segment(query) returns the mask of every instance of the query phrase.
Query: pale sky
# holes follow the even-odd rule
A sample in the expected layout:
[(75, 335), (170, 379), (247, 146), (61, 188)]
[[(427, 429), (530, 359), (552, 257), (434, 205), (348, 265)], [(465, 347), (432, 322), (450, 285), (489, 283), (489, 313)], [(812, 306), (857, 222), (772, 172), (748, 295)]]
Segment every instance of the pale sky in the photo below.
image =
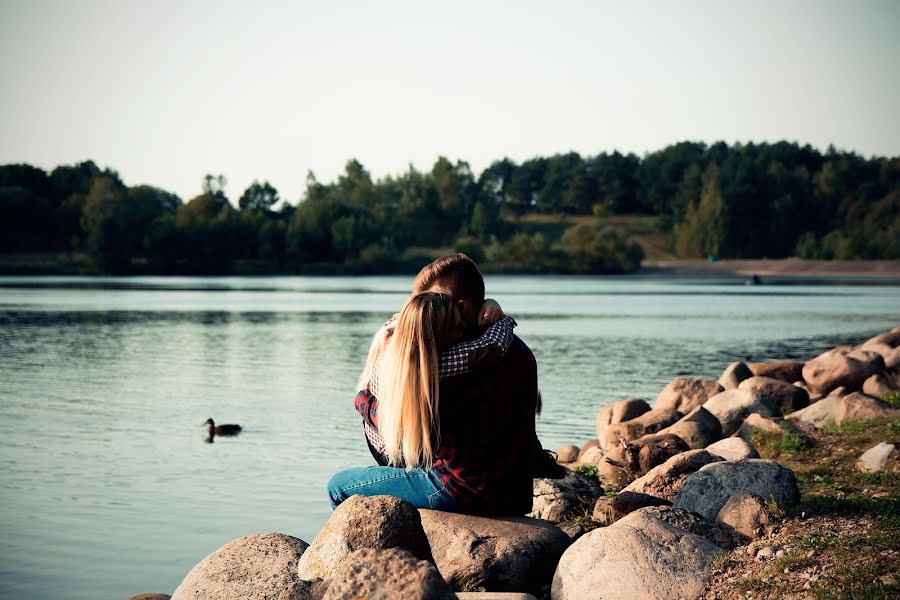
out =
[(409, 163), (427, 171), (439, 155), (468, 161), (477, 173), (497, 158), (523, 159), (573, 150), (585, 155), (614, 150), (643, 154), (682, 140), (737, 142), (791, 140), (825, 149), (829, 143), (866, 156), (900, 154), (900, 1), (750, 0), (576, 2), (268, 1), (0, 0), (0, 163), (27, 162), (46, 169), (87, 159), (118, 170), (127, 185), (149, 183), (189, 199), (199, 192), (204, 173), (225, 174), (233, 203), (254, 179), (269, 180), (291, 203), (299, 200), (309, 168), (323, 181), (332, 181), (353, 156), (378, 177), (405, 171)]

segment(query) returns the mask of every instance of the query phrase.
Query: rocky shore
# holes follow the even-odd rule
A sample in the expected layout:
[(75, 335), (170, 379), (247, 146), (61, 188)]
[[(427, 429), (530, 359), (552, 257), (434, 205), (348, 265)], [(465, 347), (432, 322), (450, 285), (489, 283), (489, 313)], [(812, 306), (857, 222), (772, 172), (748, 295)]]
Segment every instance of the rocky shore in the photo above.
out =
[[(806, 362), (731, 363), (717, 381), (682, 376), (667, 384), (653, 403), (631, 397), (601, 409), (596, 418), (597, 439), (558, 449), (559, 462), (571, 470), (563, 480), (535, 479), (533, 513), (528, 517), (484, 517), (420, 510), (395, 497), (353, 497), (340, 506), (311, 543), (280, 533), (251, 534), (227, 544), (195, 565), (172, 595), (172, 600), (201, 599), (306, 600), (362, 598), (524, 600), (719, 598), (900, 598), (900, 465), (896, 440), (900, 435), (900, 335), (899, 326), (858, 346), (835, 347)], [(141, 594), (129, 600), (166, 600), (167, 594)]]

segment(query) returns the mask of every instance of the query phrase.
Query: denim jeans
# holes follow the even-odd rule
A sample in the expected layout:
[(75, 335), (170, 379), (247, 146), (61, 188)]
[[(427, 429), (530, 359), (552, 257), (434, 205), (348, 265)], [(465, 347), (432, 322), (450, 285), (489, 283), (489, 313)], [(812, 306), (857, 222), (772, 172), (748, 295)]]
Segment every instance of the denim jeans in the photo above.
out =
[(407, 469), (393, 467), (372, 466), (368, 467), (354, 468), (341, 471), (332, 476), (327, 486), (330, 499), (333, 508), (354, 494), (367, 496), (388, 495), (406, 500), (418, 508), (453, 511), (458, 509), (458, 504), (454, 497), (447, 491), (432, 469)]

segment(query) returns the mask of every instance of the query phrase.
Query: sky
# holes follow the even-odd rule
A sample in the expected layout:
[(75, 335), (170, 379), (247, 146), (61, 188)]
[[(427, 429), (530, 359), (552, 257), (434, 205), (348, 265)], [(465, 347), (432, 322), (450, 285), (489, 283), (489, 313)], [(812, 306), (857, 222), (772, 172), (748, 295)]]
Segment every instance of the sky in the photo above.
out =
[(867, 156), (900, 156), (900, 1), (819, 0), (555, 2), (499, 1), (416, 2), (164, 0), (0, 0), (0, 164), (25, 162), (47, 169), (88, 159), (117, 170), (127, 185), (152, 184), (189, 199), (199, 193), (205, 173), (223, 174), (233, 202), (253, 180), (270, 181), (289, 202), (299, 201), (310, 169), (322, 181), (335, 180), (349, 158), (358, 158), (375, 177), (401, 173), (411, 165), (427, 171), (439, 156), (468, 161), (476, 174), (502, 156), (517, 160), (572, 151), (587, 155), (616, 150), (642, 155), (679, 141), (769, 142), (785, 139), (825, 149), (829, 144)]

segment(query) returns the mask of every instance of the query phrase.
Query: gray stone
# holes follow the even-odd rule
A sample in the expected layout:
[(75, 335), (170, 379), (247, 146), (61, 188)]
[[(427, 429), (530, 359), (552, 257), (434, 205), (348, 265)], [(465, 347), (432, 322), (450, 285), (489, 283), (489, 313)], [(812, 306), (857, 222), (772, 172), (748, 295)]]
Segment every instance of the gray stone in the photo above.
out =
[(304, 598), (313, 584), (301, 581), (297, 574), (297, 564), (308, 545), (300, 539), (278, 533), (263, 533), (245, 536), (228, 543), (205, 558), (192, 569), (174, 592), (172, 600), (230, 600), (236, 598), (251, 600), (269, 600), (277, 597), (284, 592), (298, 598)]
[(722, 386), (724, 390), (732, 389), (736, 389), (741, 382), (753, 376), (751, 369), (744, 363), (740, 361), (736, 361), (729, 364), (718, 379), (718, 383)]
[(841, 401), (841, 397), (835, 396), (828, 396), (812, 404), (808, 407), (789, 414), (786, 419), (801, 425), (805, 423), (816, 429), (820, 429), (830, 424), (835, 422), (837, 411)]
[(756, 390), (747, 390), (736, 389), (725, 391), (710, 398), (703, 406), (719, 420), (722, 426), (722, 437), (729, 437), (736, 431), (747, 417), (754, 412), (766, 417), (779, 416), (781, 413), (776, 403), (768, 396)]
[(746, 538), (736, 532), (731, 528), (705, 519), (690, 511), (669, 506), (657, 506), (644, 509), (640, 511), (646, 516), (655, 518), (693, 534), (701, 537), (721, 548), (731, 550), (746, 544)]
[(897, 447), (893, 444), (889, 444), (885, 442), (880, 442), (879, 444), (871, 448), (861, 455), (857, 462), (857, 466), (860, 470), (868, 472), (875, 472), (883, 470), (887, 465), (897, 454)]
[(610, 526), (597, 529), (583, 536), (564, 553), (554, 576), (551, 591), (551, 600), (593, 600), (627, 598), (646, 600), (668, 600), (672, 598), (696, 598), (701, 594), (709, 578), (712, 563), (724, 550), (702, 537), (671, 524), (647, 512), (659, 509), (647, 508), (634, 512)]
[(637, 479), (624, 488), (623, 492), (627, 491), (631, 492), (651, 495), (672, 502), (674, 501), (688, 475), (711, 463), (722, 461), (723, 459), (704, 450), (691, 450), (673, 456), (664, 463), (652, 469), (645, 475)]
[(751, 363), (748, 365), (754, 376), (763, 376), (781, 380), (790, 383), (802, 380), (802, 370), (805, 363), (794, 361), (774, 361), (770, 362)]
[(728, 461), (709, 464), (687, 477), (674, 502), (674, 506), (696, 512), (707, 520), (714, 520), (719, 512), (731, 496), (738, 494), (754, 494), (768, 502), (774, 500), (783, 510), (792, 507), (799, 503), (800, 495), (793, 472), (772, 460), (754, 459)]
[(705, 449), (709, 453), (730, 461), (754, 458), (759, 458), (760, 455), (752, 443), (740, 437), (730, 437), (710, 445)]
[(570, 544), (570, 538), (552, 523), (523, 517), (483, 517), (421, 509), (422, 523), (429, 540), (437, 567), (444, 579), (455, 590), (481, 587), (494, 591), (524, 591), (540, 594), (541, 587), (549, 583), (561, 555)]
[(657, 398), (653, 410), (674, 410), (682, 414), (687, 414), (702, 404), (711, 397), (724, 389), (720, 384), (709, 379), (694, 377), (678, 377), (666, 385)]
[(571, 471), (562, 479), (533, 479), (533, 503), (530, 517), (556, 522), (560, 522), (578, 514), (584, 514), (586, 508), (592, 506), (597, 497), (603, 494), (603, 489), (598, 478), (586, 477)]
[(799, 410), (809, 405), (809, 395), (807, 391), (792, 384), (773, 378), (758, 376), (753, 376), (741, 382), (739, 389), (756, 390), (772, 398), (782, 410), (782, 412)]
[(900, 416), (900, 410), (894, 408), (889, 404), (878, 399), (859, 392), (855, 392), (841, 398), (834, 416), (836, 423), (840, 424), (846, 421), (862, 421), (886, 417)]
[(722, 438), (722, 430), (720, 421), (711, 413), (701, 406), (696, 408), (684, 417), (672, 425), (660, 431), (659, 434), (673, 434), (678, 436), (692, 449), (701, 449)]
[(366, 548), (383, 549), (396, 547), (409, 551), (420, 559), (433, 560), (418, 510), (409, 502), (390, 496), (367, 496), (356, 495), (347, 499), (336, 508), (317, 536), (298, 562), (298, 572), (301, 579), (308, 580), (319, 579), (330, 581), (342, 562), (355, 550)]
[(758, 496), (751, 494), (737, 494), (730, 497), (718, 513), (716, 517), (716, 522), (730, 527), (740, 534), (750, 539), (757, 539), (771, 532), (775, 523), (775, 518), (766, 503)]
[(631, 420), (640, 416), (645, 413), (650, 411), (650, 405), (645, 401), (638, 398), (628, 398), (602, 408), (598, 413), (595, 422), (596, 431), (602, 447), (606, 434), (608, 427), (613, 424)]
[(404, 600), (456, 600), (456, 596), (431, 562), (419, 559), (409, 552), (398, 548), (376, 549), (370, 547), (352, 551), (340, 564), (322, 600), (352, 600), (365, 599)]

